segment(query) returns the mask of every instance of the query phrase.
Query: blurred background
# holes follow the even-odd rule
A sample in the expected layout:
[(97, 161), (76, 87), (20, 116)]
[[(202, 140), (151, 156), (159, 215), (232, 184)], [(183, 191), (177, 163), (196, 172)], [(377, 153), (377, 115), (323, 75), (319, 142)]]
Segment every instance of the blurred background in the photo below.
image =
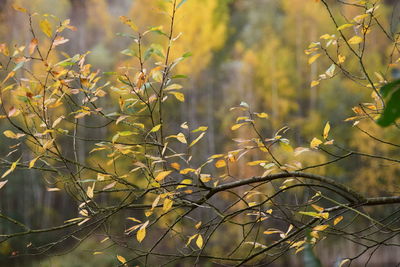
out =
[[(233, 134), (230, 129), (233, 119), (228, 110), (243, 101), (249, 104), (254, 111), (269, 113), (270, 119), (261, 127), (265, 137), (272, 137), (276, 131), (286, 125), (290, 128), (288, 135), (295, 146), (308, 146), (312, 137), (321, 133), (326, 121), (331, 122), (334, 141), (352, 149), (376, 154), (397, 155), (391, 147), (379, 146), (363, 133), (351, 127), (352, 122), (344, 123), (345, 119), (354, 115), (352, 108), (360, 103), (371, 102), (371, 92), (340, 75), (313, 87), (309, 85), (332, 64), (323, 57), (310, 66), (304, 51), (311, 42), (318, 41), (320, 36), (326, 33), (338, 34), (323, 5), (313, 0), (189, 0), (181, 8), (176, 25), (176, 31), (182, 34), (174, 47), (175, 55), (191, 52), (192, 56), (177, 68), (178, 73), (189, 76), (181, 81), (185, 88), (186, 100), (179, 108), (172, 106), (167, 110), (168, 124), (177, 128), (185, 121), (194, 126), (208, 125), (207, 141), (198, 150), (198, 156), (203, 159), (232, 147), (232, 138), (246, 137), (245, 129)], [(142, 31), (154, 26), (165, 25), (167, 18), (158, 8), (158, 0), (0, 0), (0, 43), (29, 44), (31, 38), (26, 17), (11, 8), (11, 3), (17, 3), (33, 12), (53, 14), (61, 19), (70, 18), (77, 31), (68, 33), (66, 37), (71, 40), (59, 47), (69, 55), (91, 51), (87, 60), (95, 68), (107, 73), (135, 60), (119, 51), (132, 47), (132, 42), (118, 34), (130, 31), (117, 18), (122, 15), (132, 18)], [(0, 209), (9, 215), (22, 221), (33, 228), (48, 227), (77, 216), (77, 207), (71, 199), (59, 192), (48, 192), (39, 172), (14, 172), (8, 185), (0, 191)], [(354, 159), (339, 165), (323, 167), (317, 171), (322, 174), (326, 174), (348, 183), (371, 196), (389, 192), (396, 193), (399, 171), (395, 165), (383, 165), (371, 159)], [(30, 259), (24, 263), (39, 266), (82, 266), (83, 259), (86, 266), (112, 266), (115, 258), (105, 256), (97, 257), (88, 252), (96, 245), (96, 240), (89, 240), (71, 254), (49, 258), (41, 257)], [(369, 38), (365, 60), (366, 65), (370, 70), (390, 80), (396, 64), (389, 66), (390, 42), (381, 31), (375, 31)], [(378, 13), (383, 26), (391, 32), (398, 31), (400, 8), (397, 0), (381, 1)], [(20, 265), (7, 256), (18, 248), (40, 237), (32, 236), (24, 239), (0, 243), (0, 263)], [(341, 23), (358, 15), (360, 11), (351, 6), (338, 4), (335, 0), (329, 0)], [(379, 137), (396, 142), (395, 131), (378, 129), (374, 124), (362, 124), (364, 129), (373, 132)], [(336, 251), (321, 250), (318, 256), (334, 261), (331, 257), (345, 250), (352, 251), (353, 247), (345, 247)], [(237, 170), (240, 177), (247, 177), (257, 173), (252, 166), (243, 165)], [(345, 66), (352, 71), (358, 73), (358, 63), (349, 55)], [(3, 137), (0, 144), (0, 152), (4, 157), (8, 152), (10, 143)], [(393, 258), (391, 250), (382, 250), (380, 258), (389, 264)], [(91, 148), (83, 143), (79, 146), (84, 156)], [(318, 155), (315, 163), (324, 161), (325, 155)], [(61, 60), (64, 55), (54, 55), (52, 60)], [(7, 128), (0, 122), (0, 133)], [(0, 225), (2, 231), (12, 226)], [(91, 132), (82, 132), (83, 136), (89, 136)], [(379, 82), (379, 75), (375, 75), (374, 79)], [(51, 236), (39, 238), (51, 240)]]

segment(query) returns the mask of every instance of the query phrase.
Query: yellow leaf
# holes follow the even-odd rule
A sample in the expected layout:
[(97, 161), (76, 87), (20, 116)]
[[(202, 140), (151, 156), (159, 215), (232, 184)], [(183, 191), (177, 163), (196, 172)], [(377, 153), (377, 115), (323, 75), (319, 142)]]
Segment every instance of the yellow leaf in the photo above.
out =
[(200, 222), (198, 222), (195, 226), (196, 229), (199, 229), (202, 224), (201, 220)]
[(201, 131), (203, 132), (207, 130), (209, 128), (206, 126), (201, 126), (196, 129), (192, 131), (193, 133)]
[(167, 177), (168, 175), (172, 173), (172, 171), (163, 171), (159, 173), (158, 173), (155, 179), (157, 181), (161, 181)]
[(172, 200), (168, 198), (167, 197), (164, 201), (163, 206), (163, 211), (166, 212), (170, 210), (172, 208), (173, 204), (173, 200)]
[(27, 13), (27, 10), (24, 8), (16, 4), (13, 4), (12, 6), (15, 10), (20, 12)]
[(119, 17), (121, 22), (127, 25), (133, 29), (134, 31), (138, 31), (138, 28), (133, 21), (125, 16), (121, 16)]
[(52, 128), (54, 128), (66, 117), (63, 116), (61, 116), (55, 120), (52, 125)]
[(329, 217), (329, 213), (327, 212), (322, 213), (312, 212), (304, 212), (300, 211), (299, 214), (310, 216), (316, 218), (321, 218), (328, 219)]
[(268, 118), (268, 114), (264, 112), (260, 113), (256, 113), (256, 115), (260, 118)]
[(180, 170), (180, 164), (176, 162), (174, 162), (170, 164), (171, 167), (177, 170)]
[(141, 243), (145, 237), (146, 235), (146, 228), (149, 222), (150, 221), (146, 221), (139, 229), (137, 232), (137, 236), (136, 236), (139, 243)]
[(51, 37), (52, 33), (52, 27), (50, 23), (47, 19), (43, 19), (45, 20), (40, 21), (40, 25), (39, 25), (41, 30), (49, 37)]
[(169, 92), (169, 94), (171, 94), (175, 96), (175, 98), (181, 102), (184, 102), (185, 100), (184, 94), (179, 92)]
[(214, 159), (219, 158), (224, 156), (224, 154), (216, 154), (211, 156), (207, 159)]
[(345, 259), (341, 261), (338, 267), (341, 267), (350, 262), (350, 259)]
[(338, 64), (344, 63), (346, 58), (346, 56), (343, 56), (339, 54), (338, 57)]
[(178, 141), (180, 141), (182, 143), (186, 144), (187, 142), (184, 134), (183, 133), (179, 133), (176, 137)]
[(317, 205), (313, 204), (311, 206), (316, 210), (319, 212), (323, 212), (324, 208), (321, 207)]
[(186, 144), (187, 142), (187, 141), (184, 134), (182, 133), (177, 134), (179, 135), (171, 135), (165, 138), (167, 139), (171, 138), (175, 138), (182, 143)]
[(312, 81), (310, 85), (312, 87), (314, 87), (320, 84), (320, 82), (318, 81)]
[(323, 142), (317, 138), (313, 138), (310, 144), (310, 147), (315, 149), (316, 148)]
[(353, 24), (344, 24), (340, 26), (336, 29), (339, 31), (341, 31), (342, 30), (353, 26)]
[(126, 219), (131, 220), (135, 222), (141, 223), (141, 221), (133, 217), (129, 217)]
[(201, 235), (202, 234), (199, 234), (196, 241), (196, 245), (201, 249), (203, 246), (203, 239)]
[(334, 225), (336, 225), (341, 221), (343, 220), (343, 216), (338, 216), (340, 217), (335, 218), (334, 223)]
[(182, 89), (182, 85), (176, 84), (172, 84), (170, 85), (164, 89), (164, 91), (177, 90)]
[(209, 181), (213, 179), (209, 176), (211, 175), (205, 174), (200, 174), (200, 180), (204, 183), (209, 182)]
[(325, 213), (320, 213), (320, 216), (325, 219), (328, 219), (329, 217), (329, 213), (327, 212), (323, 212)]
[(324, 139), (327, 139), (330, 129), (330, 125), (328, 121), (325, 126), (323, 131), (323, 135)]
[(14, 171), (17, 166), (17, 165), (20, 160), (20, 157), (19, 159), (11, 164), (10, 169), (7, 170), (1, 177), (1, 179), (5, 177), (9, 174)]
[(156, 132), (161, 128), (161, 124), (159, 124), (155, 126), (149, 131), (152, 132)]
[(231, 130), (235, 131), (236, 130), (240, 128), (242, 126), (248, 123), (238, 123), (240, 124), (236, 124), (231, 127)]
[(191, 147), (197, 143), (205, 134), (205, 132), (202, 132), (194, 141), (193, 140), (189, 146), (190, 147)]
[(314, 62), (322, 55), (320, 54), (317, 54), (313, 55), (313, 56), (309, 58), (308, 63), (308, 64), (312, 64)]
[(37, 160), (41, 157), (39, 156), (33, 159), (29, 162), (29, 168), (32, 168)]
[(362, 42), (363, 40), (363, 38), (359, 36), (354, 36), (348, 40), (348, 43), (351, 44), (358, 44)]
[(191, 185), (192, 184), (192, 180), (188, 179), (185, 179), (181, 181), (180, 184), (182, 185), (178, 185), (177, 188), (178, 189), (186, 187), (187, 185)]
[(89, 198), (93, 198), (94, 196), (94, 190), (95, 184), (94, 182), (92, 186), (88, 186), (86, 193)]
[(188, 246), (192, 240), (198, 236), (200, 234), (197, 234), (190, 236), (186, 244), (186, 246)]
[(226, 165), (226, 164), (225, 160), (221, 160), (223, 159), (219, 160), (215, 163), (215, 167), (220, 168), (227, 166)]
[(126, 264), (126, 259), (123, 257), (119, 255), (117, 255), (118, 262), (119, 260), (122, 264)]
[(7, 80), (11, 78), (15, 75), (15, 71), (10, 71), (12, 72), (9, 72), (5, 79), (2, 81), (2, 84), (4, 84)]
[(320, 36), (320, 39), (325, 39), (325, 40), (333, 38), (330, 36), (332, 35), (327, 34), (323, 34), (325, 35)]
[(252, 166), (256, 166), (261, 164), (262, 163), (266, 163), (269, 161), (265, 160), (258, 160), (256, 161), (252, 161), (247, 163), (247, 165)]
[(17, 135), (13, 132), (11, 130), (7, 130), (3, 132), (4, 135), (9, 138), (16, 139), (17, 137)]
[(194, 173), (197, 171), (195, 169), (191, 168), (186, 168), (182, 170), (181, 169), (180, 174), (188, 174), (190, 172)]
[(358, 23), (361, 23), (363, 19), (367, 18), (369, 15), (370, 14), (360, 14), (362, 15), (358, 15), (353, 18), (354, 21)]
[(319, 225), (315, 227), (314, 226), (313, 231), (323, 231), (329, 227), (329, 225)]
[(151, 207), (152, 211), (156, 206), (157, 208), (157, 205), (160, 200), (161, 196), (159, 194), (156, 198), (156, 200), (155, 198), (152, 205), (151, 203)]

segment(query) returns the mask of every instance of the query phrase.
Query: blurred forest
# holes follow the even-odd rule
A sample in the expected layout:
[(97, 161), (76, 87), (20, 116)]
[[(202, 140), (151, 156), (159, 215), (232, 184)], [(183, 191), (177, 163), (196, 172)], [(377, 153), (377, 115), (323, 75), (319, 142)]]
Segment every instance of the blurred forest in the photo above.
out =
[[(234, 117), (227, 111), (242, 101), (246, 102), (255, 110), (268, 112), (270, 120), (262, 126), (264, 136), (272, 136), (285, 125), (289, 127), (288, 135), (297, 145), (308, 144), (314, 135), (321, 132), (324, 122), (330, 121), (335, 141), (354, 150), (380, 154), (399, 155), (392, 147), (378, 146), (365, 134), (352, 128), (352, 122), (344, 123), (345, 119), (355, 115), (351, 108), (361, 103), (371, 101), (371, 91), (363, 89), (340, 74), (315, 86), (310, 84), (332, 64), (324, 57), (313, 64), (308, 64), (309, 57), (304, 52), (311, 42), (317, 41), (323, 33), (334, 32), (336, 28), (322, 5), (317, 5), (314, 0), (188, 0), (177, 19), (175, 31), (183, 33), (172, 52), (180, 55), (189, 51), (193, 55), (177, 68), (177, 73), (188, 75), (181, 82), (185, 87), (186, 101), (178, 108), (170, 104), (167, 111), (166, 126), (177, 127), (184, 122), (193, 125), (205, 125), (209, 127), (206, 141), (196, 148), (196, 156), (205, 158), (231, 148), (233, 138), (246, 138), (246, 129), (240, 129), (235, 137), (229, 127)], [(32, 11), (51, 14), (63, 19), (70, 18), (77, 31), (67, 32), (68, 42), (61, 44), (62, 50), (70, 56), (90, 50), (87, 62), (102, 72), (111, 72), (134, 60), (129, 55), (133, 49), (129, 40), (120, 35), (127, 31), (117, 17), (122, 15), (133, 18), (141, 30), (165, 24), (164, 17), (159, 14), (156, 0), (0, 0), (0, 42), (29, 44), (31, 38), (26, 17), (12, 9), (11, 4), (16, 3)], [(0, 208), (33, 228), (51, 226), (77, 216), (77, 207), (74, 201), (60, 192), (48, 190), (51, 186), (38, 179), (41, 173), (18, 170), (12, 174), (11, 182), (0, 191)], [(362, 192), (367, 192), (372, 196), (385, 192), (398, 193), (399, 169), (393, 164), (383, 165), (372, 158), (362, 159), (354, 158), (342, 164), (330, 165), (318, 169), (316, 173), (330, 175), (347, 182)], [(94, 256), (90, 253), (98, 241), (91, 239), (70, 254), (48, 258), (41, 256), (34, 259), (27, 258), (14, 262), (7, 257), (12, 251), (31, 242), (35, 243), (35, 238), (52, 238), (44, 235), (29, 237), (17, 244), (13, 241), (0, 243), (0, 265), (7, 264), (11, 266), (84, 266), (109, 266), (113, 266), (114, 257)], [(371, 33), (365, 65), (376, 73), (374, 80), (384, 77), (390, 81), (397, 72), (395, 63), (389, 67), (388, 57), (391, 52), (390, 42), (380, 31)], [(379, 11), (381, 23), (393, 32), (399, 31), (400, 6), (398, 1), (382, 1)], [(394, 131), (387, 129), (383, 130), (371, 123), (360, 123), (360, 127), (366, 131), (373, 131), (378, 137), (393, 142), (399, 141)], [(323, 260), (336, 261), (331, 258), (354, 248), (344, 245), (318, 250), (318, 256)], [(354, 17), (356, 11), (352, 6), (338, 5), (335, 0), (330, 0), (333, 10), (343, 15), (341, 23), (345, 23), (344, 17)], [(388, 249), (380, 251), (380, 259), (387, 264), (400, 261), (399, 252)], [(79, 128), (81, 137), (109, 137), (109, 127), (94, 132), (89, 128)], [(243, 163), (236, 171), (239, 176), (248, 177), (256, 173), (254, 167)], [(87, 142), (79, 141), (81, 159), (92, 149)], [(0, 144), (0, 153), (4, 154), (12, 143), (3, 137)], [(313, 164), (326, 161), (326, 155), (320, 154), (309, 159)], [(358, 66), (349, 57), (348, 68), (357, 71)], [(297, 259), (293, 254), (285, 259), (287, 265)], [(53, 55), (55, 61), (65, 58), (65, 54)], [(84, 118), (83, 122), (91, 126), (91, 118)], [(0, 120), (0, 132), (7, 130)], [(0, 229), (14, 226), (0, 224)], [(109, 105), (110, 112), (117, 109)], [(31, 158), (28, 151), (24, 157)]]

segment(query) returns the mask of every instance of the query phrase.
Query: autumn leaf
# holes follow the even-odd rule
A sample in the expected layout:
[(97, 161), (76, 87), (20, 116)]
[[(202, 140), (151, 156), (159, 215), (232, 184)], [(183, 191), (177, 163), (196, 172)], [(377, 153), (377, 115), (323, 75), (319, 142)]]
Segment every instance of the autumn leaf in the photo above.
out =
[(328, 136), (330, 130), (330, 126), (329, 122), (327, 122), (324, 128), (323, 132), (323, 136), (325, 140), (329, 137)]
[(327, 70), (326, 72), (325, 72), (327, 76), (332, 77), (334, 76), (335, 66), (336, 68), (335, 64), (332, 64)]
[(238, 123), (240, 124), (236, 124), (231, 127), (231, 130), (235, 131), (236, 130), (243, 126), (244, 125), (249, 124), (247, 123)]
[(224, 160), (219, 160), (215, 163), (215, 167), (220, 168), (227, 166), (226, 165), (226, 161)]
[(319, 225), (315, 227), (314, 226), (313, 231), (323, 231), (329, 227), (329, 225)]
[(11, 130), (7, 130), (3, 132), (4, 135), (9, 138), (14, 139), (19, 139), (21, 137), (25, 136), (25, 134), (21, 134), (19, 133), (17, 134), (11, 131)]
[(320, 213), (314, 212), (304, 212), (300, 211), (299, 214), (310, 216), (315, 218), (319, 218), (328, 219), (329, 217), (329, 213), (327, 212)]
[(335, 218), (333, 224), (336, 225), (343, 220), (343, 216), (338, 216), (340, 217)]
[(33, 38), (30, 43), (29, 46), (29, 55), (32, 55), (34, 52), (38, 44), (38, 40), (35, 38)]
[(9, 181), (7, 180), (3, 181), (0, 181), (0, 189), (5, 186), (5, 184)]
[(14, 3), (12, 6), (15, 10), (20, 12), (27, 13), (27, 10), (26, 9), (22, 7), (17, 4)]
[(44, 34), (45, 33), (48, 37), (51, 37), (52, 33), (52, 27), (50, 23), (47, 19), (45, 19), (39, 22), (41, 23), (39, 24), (40, 28)]
[(156, 132), (161, 128), (161, 124), (159, 124), (155, 126), (149, 131), (152, 132)]
[(89, 198), (93, 198), (94, 194), (94, 190), (95, 184), (94, 182), (93, 185), (88, 187), (86, 193)]
[(40, 157), (39, 155), (38, 157), (36, 157), (29, 162), (29, 168), (35, 167), (34, 166), (34, 165), (36, 162)]
[(53, 48), (57, 46), (68, 42), (70, 40), (68, 39), (67, 39), (61, 36), (57, 36), (59, 37), (56, 37), (53, 43), (52, 48)]
[(146, 228), (149, 223), (149, 221), (146, 221), (139, 229), (136, 236), (139, 243), (141, 243), (144, 239), (146, 235)]
[(183, 88), (182, 85), (176, 84), (172, 84), (168, 86), (163, 90), (166, 91), (175, 90), (179, 90)]
[(163, 211), (166, 212), (167, 212), (172, 208), (173, 204), (173, 200), (172, 200), (168, 198), (167, 197), (164, 201), (163, 206)]
[(359, 36), (354, 36), (348, 40), (349, 45), (350, 44), (355, 44), (353, 45), (361, 43), (363, 40), (363, 38)]
[(188, 186), (186, 185), (190, 185), (192, 184), (192, 180), (188, 179), (185, 179), (180, 182), (180, 185), (177, 186), (177, 189), (184, 188)]
[(20, 157), (17, 161), (13, 162), (8, 170), (2, 175), (0, 179), (4, 178), (5, 177), (15, 170), (15, 169), (21, 158)]
[(193, 140), (189, 146), (190, 147), (194, 146), (202, 137), (203, 139), (203, 137), (205, 134), (205, 132), (203, 132), (194, 140)]
[(175, 96), (175, 98), (181, 102), (184, 102), (185, 100), (184, 94), (179, 92), (169, 92), (169, 94), (171, 94)]
[(201, 249), (203, 246), (203, 239), (201, 234), (199, 234), (197, 238), (196, 243), (197, 247)]
[(134, 22), (130, 19), (125, 16), (121, 16), (119, 17), (121, 22), (127, 25), (133, 29), (134, 31), (138, 31), (138, 28)]
[(338, 57), (338, 64), (341, 64), (345, 62), (346, 58), (346, 56), (343, 56), (339, 54)]
[(312, 81), (310, 85), (310, 87), (314, 87), (320, 84), (320, 82), (318, 81)]
[(317, 138), (313, 138), (310, 144), (310, 147), (314, 149), (317, 148), (321, 143), (322, 145), (322, 141)]
[(122, 263), (122, 264), (126, 264), (127, 261), (126, 260), (123, 256), (117, 255), (116, 258), (117, 256), (118, 261)]
[(175, 162), (174, 162), (170, 164), (171, 167), (176, 170), (180, 170), (180, 166), (181, 167), (179, 163)]
[(343, 30), (347, 28), (355, 26), (352, 24), (344, 24), (340, 26), (336, 29), (339, 31)]
[(263, 118), (268, 118), (268, 114), (264, 112), (260, 113), (254, 113), (258, 116), (256, 117)]
[(165, 179), (168, 175), (172, 173), (172, 171), (163, 171), (159, 173), (158, 173), (155, 179), (157, 181), (161, 181)]
[(317, 60), (321, 55), (322, 54), (316, 54), (312, 56), (311, 56), (308, 61), (308, 64), (311, 64)]

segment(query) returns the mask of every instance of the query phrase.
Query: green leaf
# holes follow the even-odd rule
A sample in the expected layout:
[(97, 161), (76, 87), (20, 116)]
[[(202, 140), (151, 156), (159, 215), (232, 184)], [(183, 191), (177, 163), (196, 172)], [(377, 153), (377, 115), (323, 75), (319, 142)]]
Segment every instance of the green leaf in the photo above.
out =
[(383, 97), (387, 97), (392, 90), (400, 88), (399, 87), (400, 83), (400, 79), (395, 81), (394, 81), (385, 85), (382, 88), (381, 86), (380, 92)]
[(131, 56), (132, 56), (132, 57), (136, 55), (136, 52), (130, 49), (124, 49), (126, 50), (122, 50), (120, 53), (124, 55)]
[(185, 58), (191, 57), (193, 54), (191, 52), (187, 52), (183, 54), (182, 57)]
[(390, 125), (396, 121), (400, 116), (400, 90), (398, 87), (391, 95), (389, 95), (387, 103), (386, 101), (386, 106), (381, 116), (377, 121), (378, 125), (383, 126), (381, 127), (386, 127)]

